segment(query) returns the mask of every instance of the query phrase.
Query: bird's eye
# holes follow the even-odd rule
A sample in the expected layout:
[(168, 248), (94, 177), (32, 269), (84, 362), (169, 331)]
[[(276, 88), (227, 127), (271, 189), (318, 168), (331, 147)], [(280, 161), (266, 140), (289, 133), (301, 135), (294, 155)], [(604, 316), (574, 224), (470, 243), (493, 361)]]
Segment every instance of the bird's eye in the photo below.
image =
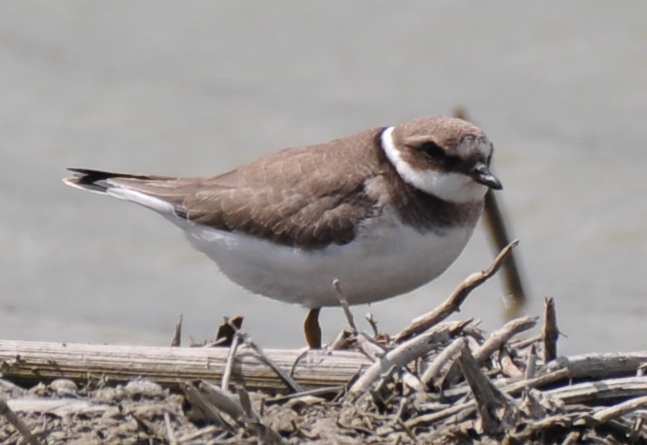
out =
[(418, 147), (424, 155), (433, 160), (438, 161), (442, 161), (445, 157), (445, 150), (433, 142), (425, 142)]

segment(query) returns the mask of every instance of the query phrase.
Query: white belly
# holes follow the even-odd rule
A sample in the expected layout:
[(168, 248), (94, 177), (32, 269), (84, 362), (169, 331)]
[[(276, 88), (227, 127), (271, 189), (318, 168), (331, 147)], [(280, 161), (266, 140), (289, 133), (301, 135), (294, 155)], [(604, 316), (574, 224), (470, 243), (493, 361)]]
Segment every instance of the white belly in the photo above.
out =
[(292, 247), (274, 245), (269, 242), (237, 232), (227, 232), (192, 224), (181, 225), (187, 236), (196, 249), (211, 257), (228, 278), (252, 292), (286, 302), (297, 303), (309, 308), (339, 305), (332, 283), (337, 278), (345, 296), (350, 304), (368, 303), (392, 297), (412, 290), (432, 280), (443, 272), (456, 260), (468, 241), (473, 231), (473, 227), (464, 227), (448, 230), (441, 235), (431, 232), (424, 234), (387, 218), (365, 228), (362, 234), (350, 243), (342, 246), (335, 245), (319, 250), (308, 251)]

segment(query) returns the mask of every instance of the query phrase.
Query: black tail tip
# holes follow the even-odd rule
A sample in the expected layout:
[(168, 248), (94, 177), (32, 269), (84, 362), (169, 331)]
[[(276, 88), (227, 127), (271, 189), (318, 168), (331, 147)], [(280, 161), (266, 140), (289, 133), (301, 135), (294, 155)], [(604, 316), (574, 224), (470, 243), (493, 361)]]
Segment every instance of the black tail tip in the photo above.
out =
[(108, 172), (96, 170), (80, 168), (68, 168), (68, 170), (74, 173), (74, 176), (62, 179), (64, 183), (69, 186), (85, 190), (100, 192), (104, 192), (108, 188), (103, 184), (98, 183), (114, 176), (115, 175)]

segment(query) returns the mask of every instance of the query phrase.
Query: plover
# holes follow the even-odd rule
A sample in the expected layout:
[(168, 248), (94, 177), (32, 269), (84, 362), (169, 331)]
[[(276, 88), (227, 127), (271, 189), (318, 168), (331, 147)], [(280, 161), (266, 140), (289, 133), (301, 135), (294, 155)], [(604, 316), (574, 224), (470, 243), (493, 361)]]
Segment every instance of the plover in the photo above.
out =
[(467, 243), (482, 212), (487, 189), (502, 189), (501, 183), (489, 170), (494, 147), (480, 128), (464, 120), (446, 117), (424, 117), (401, 125), (374, 128), (321, 144), (286, 149), (226, 173), (209, 177), (191, 178), (115, 173), (82, 168), (69, 168), (75, 175), (63, 181), (70, 186), (130, 201), (156, 211), (182, 229), (193, 246), (216, 262), (222, 272), (233, 281), (251, 292), (286, 302), (301, 304), (310, 310), (304, 326), (308, 343), (313, 348), (321, 346), (321, 332), (318, 321), (319, 308), (341, 304), (332, 281), (337, 280), (349, 304), (370, 303), (403, 294), (431, 281), (445, 271), (457, 258)]

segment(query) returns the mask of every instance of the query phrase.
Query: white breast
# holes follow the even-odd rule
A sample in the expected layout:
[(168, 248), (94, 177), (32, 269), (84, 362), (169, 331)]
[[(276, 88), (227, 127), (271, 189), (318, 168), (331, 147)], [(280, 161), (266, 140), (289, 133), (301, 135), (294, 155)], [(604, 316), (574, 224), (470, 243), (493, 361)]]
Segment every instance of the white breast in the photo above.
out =
[(363, 233), (350, 243), (342, 246), (335, 245), (319, 250), (304, 250), (297, 248), (277, 245), (237, 232), (227, 232), (189, 223), (182, 224), (185, 233), (196, 249), (211, 257), (230, 279), (252, 292), (286, 302), (297, 303), (310, 308), (339, 305), (332, 284), (336, 278), (350, 304), (359, 304), (377, 301), (410, 291), (434, 279), (448, 268), (460, 254), (473, 232), (473, 227), (463, 227), (447, 230), (440, 235), (432, 232), (422, 233), (402, 224), (393, 217), (383, 216), (363, 229)]

